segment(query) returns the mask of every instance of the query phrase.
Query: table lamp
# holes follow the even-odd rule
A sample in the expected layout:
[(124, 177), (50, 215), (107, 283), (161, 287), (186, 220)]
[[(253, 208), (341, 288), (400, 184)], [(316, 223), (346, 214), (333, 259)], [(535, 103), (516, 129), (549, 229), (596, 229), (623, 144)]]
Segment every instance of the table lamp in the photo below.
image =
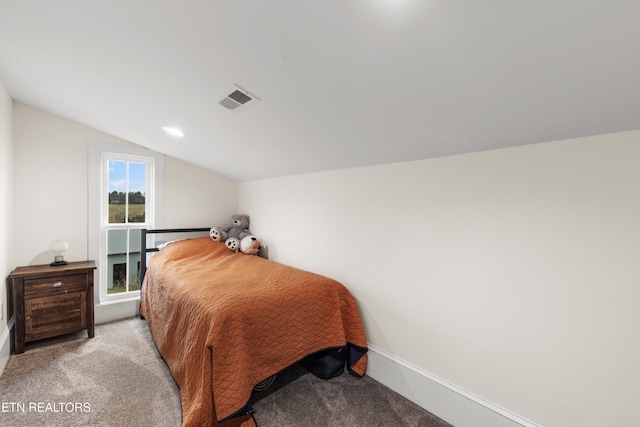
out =
[(67, 242), (63, 240), (55, 240), (49, 244), (49, 248), (54, 254), (54, 261), (49, 265), (54, 266), (68, 265), (68, 262), (64, 260), (64, 255), (69, 246)]

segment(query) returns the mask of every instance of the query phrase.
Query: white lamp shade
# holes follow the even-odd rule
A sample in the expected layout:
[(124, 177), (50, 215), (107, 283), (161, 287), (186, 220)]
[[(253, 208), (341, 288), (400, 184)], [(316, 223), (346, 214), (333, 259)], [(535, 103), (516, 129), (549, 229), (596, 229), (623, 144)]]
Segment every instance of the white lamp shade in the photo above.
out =
[(63, 255), (69, 247), (68, 242), (58, 239), (60, 240), (54, 240), (54, 241), (50, 243), (49, 248), (54, 254), (59, 255)]

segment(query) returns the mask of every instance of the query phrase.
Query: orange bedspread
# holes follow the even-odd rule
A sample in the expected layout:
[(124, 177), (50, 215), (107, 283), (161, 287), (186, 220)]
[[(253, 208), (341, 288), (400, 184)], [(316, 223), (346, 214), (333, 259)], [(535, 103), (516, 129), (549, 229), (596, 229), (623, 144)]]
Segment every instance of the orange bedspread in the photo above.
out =
[(332, 279), (254, 256), (230, 252), (224, 244), (206, 237), (173, 242), (151, 258), (144, 281), (140, 307), (141, 314), (146, 318), (157, 347), (167, 363), (180, 389), (184, 426), (218, 425), (218, 421), (233, 415), (247, 404), (254, 385), (300, 360), (305, 356), (323, 349), (348, 346), (347, 368), (360, 376), (365, 374), (367, 361), (366, 350), (367, 344), (355, 300), (344, 286)]

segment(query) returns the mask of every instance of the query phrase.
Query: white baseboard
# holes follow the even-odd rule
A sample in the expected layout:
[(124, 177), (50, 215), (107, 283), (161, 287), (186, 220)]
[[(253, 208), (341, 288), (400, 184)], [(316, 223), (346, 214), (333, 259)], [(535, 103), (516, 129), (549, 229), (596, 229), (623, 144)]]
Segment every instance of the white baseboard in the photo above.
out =
[(402, 360), (374, 346), (369, 345), (367, 375), (423, 408), (456, 427), (541, 427), (540, 425), (528, 420), (441, 379)]
[(11, 345), (10, 332), (10, 328), (8, 324), (7, 326), (0, 335), (0, 377), (4, 370), (9, 359), (11, 350), (10, 345)]
[(118, 300), (99, 304), (94, 307), (95, 324), (101, 324), (137, 316), (139, 315), (139, 297), (126, 300)]

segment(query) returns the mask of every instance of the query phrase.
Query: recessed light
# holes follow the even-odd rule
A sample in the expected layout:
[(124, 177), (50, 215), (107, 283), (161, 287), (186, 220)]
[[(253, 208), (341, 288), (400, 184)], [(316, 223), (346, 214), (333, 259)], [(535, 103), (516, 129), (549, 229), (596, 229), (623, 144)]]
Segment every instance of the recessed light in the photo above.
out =
[(181, 138), (185, 136), (185, 134), (183, 131), (176, 127), (168, 126), (163, 126), (162, 129), (163, 130), (170, 135), (176, 137)]

